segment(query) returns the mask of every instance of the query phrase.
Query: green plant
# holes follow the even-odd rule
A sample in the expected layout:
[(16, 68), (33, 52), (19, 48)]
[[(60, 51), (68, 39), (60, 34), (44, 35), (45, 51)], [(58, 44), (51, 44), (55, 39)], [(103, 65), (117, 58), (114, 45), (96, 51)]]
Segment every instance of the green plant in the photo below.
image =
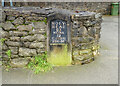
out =
[(67, 45), (66, 45), (61, 48), (63, 49), (60, 49), (56, 47), (55, 47), (51, 53), (50, 52), (50, 56), (47, 60), (49, 63), (55, 66), (62, 66), (71, 65), (72, 60), (70, 52), (69, 54), (67, 50)]
[(44, 71), (45, 72), (51, 70), (52, 68), (51, 64), (50, 64), (46, 61), (47, 53), (44, 54), (35, 56), (34, 60), (30, 61), (28, 65), (27, 64), (27, 68), (32, 68), (33, 69), (35, 74), (39, 74), (37, 73)]
[(46, 18), (42, 21), (46, 23), (44, 24), (47, 24), (47, 18)]
[(11, 50), (8, 50), (6, 53), (9, 59), (11, 59)]
[(5, 38), (2, 38), (0, 39), (2, 46), (3, 44), (6, 39)]

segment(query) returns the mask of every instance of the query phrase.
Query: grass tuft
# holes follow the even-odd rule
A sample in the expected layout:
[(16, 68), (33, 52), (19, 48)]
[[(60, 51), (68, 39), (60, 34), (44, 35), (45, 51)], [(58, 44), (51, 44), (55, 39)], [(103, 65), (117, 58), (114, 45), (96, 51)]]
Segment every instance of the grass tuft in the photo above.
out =
[(60, 49), (56, 47), (52, 50), (54, 51), (51, 51), (50, 56), (50, 58), (49, 56), (47, 60), (48, 62), (48, 63), (52, 64), (54, 66), (66, 66), (71, 65), (72, 59), (71, 60), (71, 55), (72, 54), (68, 53), (67, 49), (67, 45), (66, 45), (61, 48), (63, 49)]

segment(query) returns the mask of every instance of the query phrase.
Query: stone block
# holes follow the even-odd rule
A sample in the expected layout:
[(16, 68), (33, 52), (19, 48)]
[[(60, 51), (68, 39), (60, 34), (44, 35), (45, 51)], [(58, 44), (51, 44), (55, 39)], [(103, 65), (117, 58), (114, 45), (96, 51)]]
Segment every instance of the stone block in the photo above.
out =
[(9, 41), (5, 41), (6, 45), (14, 47), (18, 47), (22, 46), (22, 43), (18, 42)]
[(19, 48), (19, 55), (22, 56), (26, 56), (24, 57), (29, 56), (27, 57), (31, 56), (35, 56), (37, 54), (35, 49), (23, 48)]
[(12, 22), (14, 25), (20, 25), (24, 23), (24, 21), (23, 17), (19, 17)]
[(32, 42), (29, 47), (30, 48), (40, 49), (45, 48), (45, 43), (43, 42), (35, 42), (37, 43)]
[(28, 63), (29, 61), (27, 59), (23, 58), (14, 58), (16, 59), (12, 59), (10, 63), (10, 66), (13, 67), (17, 68), (20, 67), (25, 67)]
[(3, 29), (7, 31), (12, 30), (17, 30), (17, 28), (15, 28), (15, 26), (9, 21), (6, 22), (2, 24)]
[(16, 28), (20, 31), (32, 31), (33, 27), (32, 24), (28, 24), (30, 25), (20, 25)]
[(11, 31), (9, 32), (10, 36), (13, 36), (11, 37), (15, 36), (19, 37), (26, 36), (29, 34), (26, 32), (15, 31)]
[(10, 37), (10, 41), (20, 42), (20, 37)]
[(10, 49), (12, 54), (17, 55), (18, 53), (18, 47), (9, 47), (9, 49)]

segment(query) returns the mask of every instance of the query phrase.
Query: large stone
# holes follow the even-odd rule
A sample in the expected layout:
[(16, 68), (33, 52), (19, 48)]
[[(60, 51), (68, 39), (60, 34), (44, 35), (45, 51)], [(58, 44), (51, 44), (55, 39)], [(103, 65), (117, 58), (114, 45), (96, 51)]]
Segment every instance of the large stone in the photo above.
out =
[(18, 42), (9, 41), (5, 41), (5, 43), (9, 46), (18, 47), (22, 46), (22, 43)]
[(34, 37), (36, 40), (37, 41), (41, 42), (45, 41), (45, 36), (41, 34), (35, 34)]
[[(4, 12), (2, 12), (2, 22), (5, 22), (6, 18), (6, 13)], [(1, 21), (1, 20), (0, 19), (0, 21)]]
[(33, 28), (32, 24), (28, 24), (30, 25), (20, 25), (16, 28), (20, 31), (32, 31), (32, 27)]
[(44, 30), (46, 27), (45, 22), (34, 22), (33, 25), (34, 23), (34, 28)]
[(20, 37), (10, 37), (10, 41), (15, 41), (19, 42), (20, 41)]
[(6, 22), (2, 24), (3, 29), (7, 31), (12, 30), (16, 30), (15, 26), (9, 21)]
[(24, 36), (26, 37), (21, 37), (21, 41), (25, 42), (29, 41), (32, 42), (36, 40), (35, 36)]
[(31, 34), (45, 34), (46, 30), (45, 32), (45, 29), (33, 29), (33, 30), (28, 33)]
[(23, 58), (16, 58), (11, 60), (10, 65), (12, 67), (25, 67), (28, 63), (29, 61), (27, 59)]
[(25, 20), (30, 21), (40, 21), (46, 19), (43, 17), (39, 17), (33, 16), (35, 17), (31, 16), (30, 16), (25, 18), (27, 19)]
[(12, 23), (16, 25), (19, 25), (24, 23), (24, 21), (23, 17), (19, 17), (12, 22)]
[(9, 47), (9, 48), (11, 51), (11, 53), (17, 55), (18, 53), (18, 47)]
[(45, 47), (45, 43), (44, 42), (40, 42), (34, 43), (34, 42), (30, 44), (29, 48), (36, 48), (34, 49), (39, 48), (37, 49), (44, 48)]
[(24, 42), (23, 45), (24, 47), (29, 48), (29, 45), (32, 43), (30, 42)]
[(6, 44), (4, 43), (3, 42), (2, 49), (3, 50), (8, 50), (8, 48)]
[(35, 49), (23, 48), (19, 48), (19, 55), (22, 56), (35, 56), (37, 54)]
[(38, 55), (45, 53), (45, 49), (37, 49), (37, 54), (40, 54)]
[(17, 37), (27, 36), (29, 34), (26, 32), (15, 31), (11, 31), (9, 32), (10, 36), (19, 36)]
[(15, 20), (15, 17), (13, 16), (7, 16), (7, 20)]
[(97, 30), (93, 27), (89, 27), (88, 29), (88, 33), (90, 36), (95, 37), (96, 31)]
[(0, 38), (8, 38), (9, 37), (9, 33), (6, 31), (4, 31), (1, 27), (0, 29)]

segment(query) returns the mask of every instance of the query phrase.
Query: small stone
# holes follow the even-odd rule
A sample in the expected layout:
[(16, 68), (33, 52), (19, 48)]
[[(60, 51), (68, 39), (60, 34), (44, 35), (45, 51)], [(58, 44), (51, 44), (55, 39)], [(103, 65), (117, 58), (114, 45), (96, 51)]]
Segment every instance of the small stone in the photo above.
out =
[(23, 17), (19, 17), (12, 22), (12, 23), (16, 25), (20, 25), (24, 23), (24, 21)]
[(35, 41), (37, 39), (33, 36), (24, 36), (26, 37), (21, 37), (21, 41), (26, 42), (28, 41), (31, 42)]
[(16, 59), (12, 59), (10, 63), (10, 66), (13, 67), (17, 68), (20, 67), (25, 67), (28, 63), (29, 61), (27, 59), (23, 58), (14, 58)]
[(15, 31), (11, 31), (9, 32), (10, 36), (15, 36), (19, 37), (26, 36), (29, 34), (26, 32)]
[(9, 33), (6, 31), (4, 31), (1, 27), (0, 30), (0, 37), (4, 38), (8, 38), (9, 37)]
[(17, 30), (13, 24), (9, 21), (6, 22), (2, 24), (3, 29), (7, 31), (12, 30)]
[(9, 47), (9, 48), (11, 51), (11, 53), (17, 55), (18, 53), (18, 47)]
[(23, 48), (19, 48), (19, 55), (22, 56), (29, 56), (27, 57), (32, 56), (38, 55), (37, 54), (35, 49)]
[(30, 42), (24, 42), (23, 45), (24, 47), (29, 48), (29, 45), (32, 43)]
[(12, 59), (17, 58), (20, 56), (12, 54), (11, 53), (11, 57)]
[(43, 29), (44, 31), (46, 27), (45, 22), (34, 22), (33, 25), (34, 23), (34, 28), (37, 29), (41, 29), (42, 30)]
[(2, 49), (3, 50), (8, 50), (8, 48), (6, 44), (4, 43), (3, 42)]
[(16, 28), (20, 31), (32, 31), (32, 27), (33, 28), (32, 24), (28, 24), (30, 25), (20, 25)]
[(19, 42), (20, 41), (20, 37), (10, 37), (10, 41), (14, 41)]
[(91, 49), (86, 49), (84, 50), (80, 50), (79, 53), (80, 55), (87, 54), (91, 52)]
[(34, 37), (37, 41), (42, 42), (46, 41), (45, 40), (45, 36), (41, 34), (35, 34)]
[(22, 46), (23, 45), (19, 42), (7, 41), (4, 42), (9, 46), (18, 47)]
[(13, 16), (9, 16), (8, 15), (7, 20), (15, 20), (15, 17)]
[(43, 42), (38, 42), (36, 43), (31, 43), (29, 47), (30, 48), (36, 48), (34, 49), (39, 48), (40, 49), (41, 47), (41, 49), (45, 47), (45, 43)]
[(45, 50), (43, 49), (37, 49), (37, 53), (40, 54), (46, 53), (45, 52)]

